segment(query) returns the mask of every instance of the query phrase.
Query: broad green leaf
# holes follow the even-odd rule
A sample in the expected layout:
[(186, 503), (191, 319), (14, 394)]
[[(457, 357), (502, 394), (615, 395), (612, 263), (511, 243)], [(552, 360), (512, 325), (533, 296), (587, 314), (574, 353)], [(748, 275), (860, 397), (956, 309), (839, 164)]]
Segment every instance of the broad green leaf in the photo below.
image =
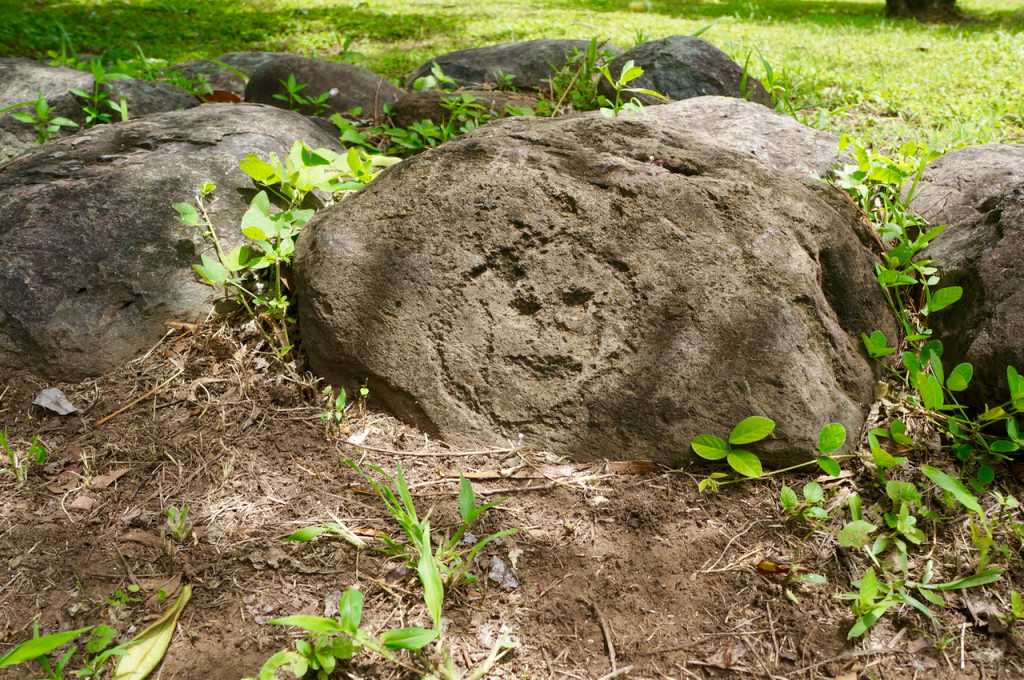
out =
[(904, 366), (909, 372), (913, 373), (922, 371), (922, 367), (918, 357), (909, 351), (905, 351), (902, 355), (902, 362)]
[(780, 493), (780, 502), (784, 509), (792, 509), (796, 507), (799, 501), (797, 496), (794, 490), (787, 486), (782, 486)]
[(119, 658), (112, 680), (143, 680), (159, 665), (172, 639), (178, 619), (192, 595), (192, 585), (185, 585), (171, 606), (153, 623), (127, 643), (125, 654)]
[(907, 459), (900, 457), (895, 457), (881, 447), (876, 446), (871, 448), (870, 452), (876, 465), (882, 468), (889, 469), (898, 466)]
[(820, 468), (827, 474), (833, 477), (838, 477), (841, 473), (841, 469), (839, 463), (829, 456), (818, 456), (817, 461)]
[(468, 479), (460, 475), (459, 502), (460, 514), (464, 523), (469, 523), (474, 519), (475, 501), (475, 494), (471, 484)]
[(940, 593), (918, 584), (917, 588), (920, 595), (931, 603), (937, 606), (943, 607), (947, 606), (944, 598)]
[(804, 499), (809, 503), (815, 504), (819, 503), (823, 500), (824, 496), (823, 488), (816, 482), (808, 482), (803, 488)]
[(349, 588), (339, 601), (338, 607), (339, 611), (338, 619), (345, 633), (349, 635), (355, 635), (361, 621), (363, 605), (363, 597), (361, 592), (354, 588)]
[(180, 221), (188, 226), (196, 227), (199, 223), (199, 218), (197, 209), (191, 204), (182, 202), (173, 204), (173, 206), (179, 214)]
[(878, 583), (876, 574), (873, 567), (869, 567), (862, 578), (859, 587), (858, 600), (863, 607), (870, 606), (878, 594)]
[(708, 460), (719, 460), (725, 458), (730, 453), (731, 448), (726, 442), (719, 438), (712, 435), (700, 435), (692, 440), (691, 446), (698, 455)]
[[(257, 204), (257, 200), (254, 199), (250, 207), (243, 215), (241, 223), (241, 230), (245, 236), (255, 241), (262, 241), (277, 235), (279, 228), (276, 222), (272, 219)], [(261, 195), (265, 197), (265, 193), (261, 191)]]
[(933, 467), (925, 465), (921, 467), (922, 472), (935, 484), (952, 495), (963, 505), (968, 509), (982, 515), (982, 509), (978, 503), (976, 498), (960, 481)]
[(203, 278), (205, 282), (211, 285), (222, 284), (227, 281), (229, 277), (229, 273), (225, 267), (219, 262), (204, 254), (201, 257), (203, 264), (199, 265), (193, 265), (194, 270)]
[(387, 631), (380, 635), (380, 639), (386, 649), (394, 649), (419, 650), (439, 637), (439, 631), (415, 627), (405, 628)]
[(752, 416), (745, 419), (735, 426), (729, 437), (729, 443), (733, 445), (744, 445), (762, 440), (772, 432), (776, 424), (770, 419), (758, 416)]
[(958, 301), (962, 295), (962, 288), (958, 286), (951, 286), (934, 292), (930, 297), (928, 303), (922, 313), (926, 315), (932, 312), (941, 310)]
[(1011, 604), (1011, 610), (1015, 617), (1020, 618), (1024, 618), (1024, 601), (1021, 596), (1015, 589), (1010, 592)]
[(622, 84), (626, 84), (643, 75), (644, 72), (642, 68), (637, 66), (633, 66), (623, 70), (618, 81)]
[(90, 631), (94, 627), (90, 626), (85, 628), (33, 638), (18, 645), (0, 659), (0, 668), (6, 667), (34, 659), (46, 654), (84, 633)]
[(875, 331), (869, 336), (862, 334), (862, 339), (869, 356), (873, 358), (879, 358), (895, 352), (895, 348), (889, 348), (884, 334), (880, 331)]
[(419, 546), (420, 554), (418, 565), (418, 574), (424, 589), (424, 600), (435, 627), (439, 630), (440, 626), (441, 609), (443, 602), (443, 586), (439, 572), (431, 551), (429, 523), (424, 521), (421, 542)]
[(940, 386), (945, 383), (945, 378), (942, 364), (939, 356), (933, 349), (927, 352), (928, 362), (937, 381)]
[(942, 406), (944, 402), (942, 388), (938, 381), (934, 375), (919, 372), (912, 374), (912, 381), (920, 394), (924, 407), (929, 410), (934, 410)]
[(969, 363), (961, 363), (954, 368), (946, 380), (946, 386), (951, 391), (962, 391), (967, 388), (973, 375), (973, 366)]
[(844, 426), (838, 423), (832, 423), (827, 425), (820, 431), (817, 445), (819, 453), (826, 455), (831, 453), (842, 447), (845, 442), (846, 434)]
[(905, 435), (906, 429), (905, 423), (899, 419), (895, 419), (891, 425), (891, 438), (898, 443), (907, 446), (913, 445), (913, 439)]
[(223, 265), (231, 272), (235, 272), (243, 270), (248, 267), (251, 260), (249, 246), (239, 246), (226, 255)]
[(762, 473), (762, 466), (758, 457), (753, 453), (743, 450), (733, 450), (727, 457), (727, 461), (734, 470), (742, 475), (752, 478), (760, 477)]
[(1007, 366), (1007, 371), (1008, 383), (1014, 408), (1020, 411), (1024, 411), (1024, 377), (1021, 377), (1013, 366)]
[(984, 465), (978, 467), (977, 480), (983, 485), (987, 485), (994, 481), (995, 473), (991, 467)]
[(269, 621), (267, 623), (277, 625), (295, 626), (314, 633), (342, 633), (346, 632), (342, 625), (334, 619), (310, 615), (295, 615)]
[(257, 182), (263, 184), (272, 183), (267, 181), (273, 178), (277, 179), (275, 169), (263, 160), (252, 154), (246, 154), (244, 159), (239, 165), (241, 170), (247, 175)]
[(864, 520), (853, 520), (844, 526), (837, 535), (837, 539), (840, 544), (847, 547), (860, 548), (866, 547), (871, 541), (870, 534), (878, 529), (878, 527)]
[(852, 520), (862, 520), (862, 503), (859, 494), (853, 493), (849, 498), (848, 503), (850, 510)]
[(998, 440), (990, 443), (990, 448), (993, 452), (1000, 453), (1011, 453), (1019, 450), (1020, 446), (1015, 442), (1008, 440)]
[(37, 123), (37, 119), (32, 115), (28, 113), (24, 112), (15, 112), (8, 114), (14, 119), (24, 123), (33, 124)]

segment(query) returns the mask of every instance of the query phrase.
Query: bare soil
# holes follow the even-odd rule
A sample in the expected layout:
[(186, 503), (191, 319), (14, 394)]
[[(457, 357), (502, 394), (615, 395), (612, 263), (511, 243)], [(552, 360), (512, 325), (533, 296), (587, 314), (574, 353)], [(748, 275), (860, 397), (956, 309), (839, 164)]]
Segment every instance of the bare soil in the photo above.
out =
[[(321, 389), (312, 376), (296, 378), (253, 352), (257, 339), (226, 325), (209, 324), (169, 336), (142, 359), (96, 381), (55, 386), (25, 375), (7, 376), (0, 385), (0, 426), (7, 427), (12, 448), (24, 454), (35, 435), (49, 451), (44, 467), (33, 466), (25, 484), (0, 474), (0, 656), (31, 635), (33, 620), (47, 633), (106, 622), (128, 639), (167, 607), (155, 594), (191, 584), (195, 590), (156, 679), (253, 677), (270, 654), (291, 647), (299, 631), (265, 623), (292, 614), (323, 614), (345, 589), (356, 586), (365, 594), (364, 623), (375, 632), (429, 622), (415, 574), (396, 579), (396, 562), (373, 548), (361, 551), (329, 534), (309, 543), (282, 542), (293, 530), (333, 520), (368, 535), (381, 530), (398, 539), (401, 532), (365, 481), (343, 462), (346, 458), (392, 471), (400, 458), (421, 512), (433, 507), (432, 524), (441, 534), (458, 526), (458, 473), (468, 474), (481, 498), (509, 498), (471, 528), (479, 536), (513, 526), (519, 533), (488, 547), (476, 568), (480, 581), (447, 596), (444, 620), (455, 660), (463, 669), (479, 661), (503, 632), (522, 643), (486, 676), (496, 678), (788, 678), (987, 679), (1024, 677), (1020, 637), (991, 621), (990, 610), (1009, 611), (1008, 591), (1021, 583), (1020, 543), (995, 563), (1005, 569), (1000, 583), (946, 596), (950, 608), (937, 611), (938, 627), (911, 608), (896, 609), (860, 640), (845, 640), (853, 622), (847, 602), (836, 599), (865, 568), (860, 559), (837, 545), (832, 534), (785, 522), (778, 508), (778, 478), (727, 486), (717, 493), (697, 493), (697, 480), (709, 471), (601, 464), (573, 466), (548, 452), (513, 448), (483, 452), (454, 451), (367, 404), (325, 436)], [(945, 522), (914, 559), (933, 559), (944, 578), (968, 575), (977, 554), (968, 539), (966, 522)], [(823, 481), (836, 508), (855, 487), (871, 504), (873, 474), (858, 464), (851, 475)], [(403, 678), (412, 675), (365, 652), (331, 676)], [(31, 404), (41, 389), (58, 386), (81, 411), (63, 418)], [(786, 568), (792, 562), (828, 578), (825, 585), (798, 584), (756, 568), (763, 560)], [(188, 505), (195, 528), (183, 543), (169, 537), (166, 509)], [(39, 677), (38, 666), (0, 669), (0, 679)], [(783, 481), (796, 489), (815, 475), (790, 474)], [(499, 560), (516, 581), (494, 582)], [(1009, 474), (995, 486), (1021, 495)], [(116, 603), (118, 589), (137, 601)]]

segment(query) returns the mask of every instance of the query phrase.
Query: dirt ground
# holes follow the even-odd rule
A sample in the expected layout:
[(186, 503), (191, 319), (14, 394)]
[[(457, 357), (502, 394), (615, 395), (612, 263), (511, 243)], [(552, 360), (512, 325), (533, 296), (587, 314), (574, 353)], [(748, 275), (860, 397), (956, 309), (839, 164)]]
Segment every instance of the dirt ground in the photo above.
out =
[[(498, 678), (785, 678), (988, 679), (1024, 677), (1020, 637), (989, 622), (979, 601), (1009, 612), (1008, 591), (1022, 584), (1019, 541), (996, 585), (949, 594), (937, 628), (912, 608), (896, 609), (858, 641), (845, 641), (853, 621), (848, 604), (834, 596), (847, 591), (864, 566), (828, 534), (784, 522), (778, 504), (779, 478), (724, 487), (717, 493), (697, 493), (697, 483), (710, 469), (668, 470), (607, 465), (572, 466), (548, 452), (512, 448), (485, 452), (452, 451), (369, 405), (351, 407), (348, 418), (327, 436), (320, 416), (325, 400), (313, 377), (297, 378), (259, 357), (245, 331), (213, 323), (170, 334), (146, 356), (99, 380), (56, 385), (18, 374), (0, 381), (0, 427), (7, 427), (12, 448), (24, 452), (36, 435), (49, 452), (44, 467), (33, 466), (25, 484), (0, 474), (0, 656), (31, 635), (34, 620), (44, 634), (106, 622), (128, 639), (167, 607), (155, 597), (161, 588), (173, 596), (184, 582), (195, 588), (161, 668), (152, 676), (163, 680), (254, 677), (269, 655), (292, 646), (300, 631), (264, 623), (293, 613), (323, 615), (344, 590), (355, 585), (365, 594), (364, 621), (373, 632), (429, 623), (415, 574), (396, 579), (396, 562), (375, 549), (358, 550), (338, 537), (325, 535), (310, 543), (281, 542), (290, 533), (325, 520), (364, 532), (401, 533), (367, 483), (342, 461), (349, 459), (393, 471), (400, 458), (421, 513), (432, 507), (435, 532), (453, 531), (458, 522), (458, 473), (472, 477), (477, 494), (489, 500), (509, 497), (470, 528), (479, 536), (510, 527), (519, 533), (488, 546), (477, 567), (479, 585), (450, 594), (445, 601), (446, 638), (462, 669), (480, 660), (503, 632), (522, 644), (486, 676)], [(965, 525), (953, 525), (924, 551), (952, 574), (962, 576), (974, 556)], [(366, 651), (331, 677), (413, 677)], [(851, 476), (823, 481), (835, 505), (856, 485), (869, 507), (873, 477), (857, 464)], [(756, 569), (762, 559), (779, 565), (796, 563), (828, 578), (825, 585), (798, 584)], [(60, 417), (31, 404), (41, 389), (58, 386), (81, 411)], [(166, 509), (188, 505), (195, 528), (180, 544), (168, 535)], [(39, 677), (39, 667), (26, 665), (0, 670), (0, 679)], [(1007, 474), (995, 487), (1021, 496), (1017, 483)], [(815, 475), (789, 474), (783, 482), (797, 488)], [(505, 566), (505, 582), (490, 579)]]

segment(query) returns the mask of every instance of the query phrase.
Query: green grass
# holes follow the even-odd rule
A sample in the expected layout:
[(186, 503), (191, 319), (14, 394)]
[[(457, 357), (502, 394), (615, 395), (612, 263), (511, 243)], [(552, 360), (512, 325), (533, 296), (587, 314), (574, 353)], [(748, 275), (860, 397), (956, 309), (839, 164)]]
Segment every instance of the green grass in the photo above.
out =
[[(59, 49), (62, 28), (68, 32), (78, 52), (130, 58), (138, 46), (147, 57), (171, 62), (248, 49), (289, 51), (327, 58), (337, 55), (346, 37), (364, 57), (353, 61), (401, 83), (408, 72), (430, 57), (449, 50), (514, 40), (600, 36), (628, 49), (639, 30), (654, 38), (691, 33), (715, 20), (719, 23), (702, 35), (741, 61), (757, 46), (787, 86), (799, 116), (811, 125), (861, 136), (883, 147), (911, 138), (938, 147), (978, 143), (1024, 141), (1024, 12), (1014, 0), (963, 0), (966, 21), (953, 25), (887, 19), (882, 0), (771, 0), (763, 3), (728, 0), (650, 1), (641, 13), (629, 11), (627, 0), (507, 0), (499, 4), (445, 0), (132, 0), (72, 0), (53, 6), (14, 0), (0, 0), (0, 56), (46, 57), (47, 51)], [(750, 71), (762, 76), (763, 69), (755, 56)], [(852, 106), (840, 116), (831, 113)]]

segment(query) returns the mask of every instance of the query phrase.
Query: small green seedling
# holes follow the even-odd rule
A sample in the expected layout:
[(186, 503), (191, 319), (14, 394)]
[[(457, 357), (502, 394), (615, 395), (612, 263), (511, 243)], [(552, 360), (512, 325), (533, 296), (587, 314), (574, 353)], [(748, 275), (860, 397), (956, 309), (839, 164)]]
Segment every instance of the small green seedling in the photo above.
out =
[(608, 65), (599, 66), (599, 72), (611, 85), (615, 91), (614, 100), (609, 100), (601, 95), (598, 99), (602, 114), (608, 117), (617, 117), (621, 111), (625, 110), (637, 112), (646, 117), (643, 105), (638, 98), (632, 97), (627, 101), (623, 101), (623, 93), (641, 94), (667, 101), (667, 97), (652, 90), (626, 86), (631, 82), (644, 74), (642, 67), (635, 66), (633, 60), (626, 61), (618, 78), (612, 76)]
[(1, 110), (0, 113), (22, 106), (32, 104), (35, 113), (23, 112), (25, 111), (11, 113), (10, 116), (19, 121), (33, 126), (37, 136), (37, 142), (41, 144), (46, 142), (60, 131), (63, 127), (78, 127), (78, 123), (62, 116), (53, 116), (54, 110), (41, 93), (37, 100), (27, 102), (23, 102)]
[(344, 416), (345, 412), (347, 397), (347, 393), (344, 388), (340, 388), (338, 393), (335, 397), (333, 386), (328, 386), (324, 388), (323, 393), (327, 398), (328, 404), (320, 416), (325, 423), (325, 436), (329, 433), (330, 426), (332, 422), (340, 423)]
[(784, 510), (789, 514), (791, 518), (808, 522), (819, 522), (827, 519), (828, 515), (821, 505), (824, 499), (824, 490), (818, 482), (809, 482), (802, 488), (803, 500), (799, 498), (794, 490), (788, 486), (783, 486), (780, 493), (780, 502)]
[(27, 456), (23, 459), (14, 451), (9, 448), (6, 426), (0, 434), (0, 448), (7, 457), (10, 463), (10, 468), (0, 470), (0, 474), (7, 472), (14, 474), (15, 478), (18, 482), (26, 482), (30, 463), (34, 462), (40, 466), (45, 463), (46, 453), (45, 448), (39, 440), (38, 436), (34, 436)]
[(114, 591), (112, 597), (104, 599), (107, 605), (114, 608), (119, 608), (142, 601), (141, 598), (136, 596), (140, 592), (141, 588), (136, 584), (130, 584), (124, 589), (118, 589)]
[(166, 510), (167, 518), (167, 525), (172, 538), (179, 543), (183, 542), (190, 536), (192, 528), (192, 522), (188, 520), (189, 506), (185, 505), (180, 511), (175, 506), (171, 506)]
[[(713, 435), (700, 435), (692, 440), (691, 447), (701, 457), (708, 460), (718, 460), (725, 459), (733, 470), (748, 478), (760, 477), (762, 473), (761, 461), (754, 453), (741, 449), (734, 449), (733, 447), (757, 442), (763, 440), (774, 430), (775, 424), (772, 420), (758, 416), (751, 416), (742, 421), (734, 427), (727, 442)], [(702, 491), (706, 485), (702, 483), (700, 490)]]

